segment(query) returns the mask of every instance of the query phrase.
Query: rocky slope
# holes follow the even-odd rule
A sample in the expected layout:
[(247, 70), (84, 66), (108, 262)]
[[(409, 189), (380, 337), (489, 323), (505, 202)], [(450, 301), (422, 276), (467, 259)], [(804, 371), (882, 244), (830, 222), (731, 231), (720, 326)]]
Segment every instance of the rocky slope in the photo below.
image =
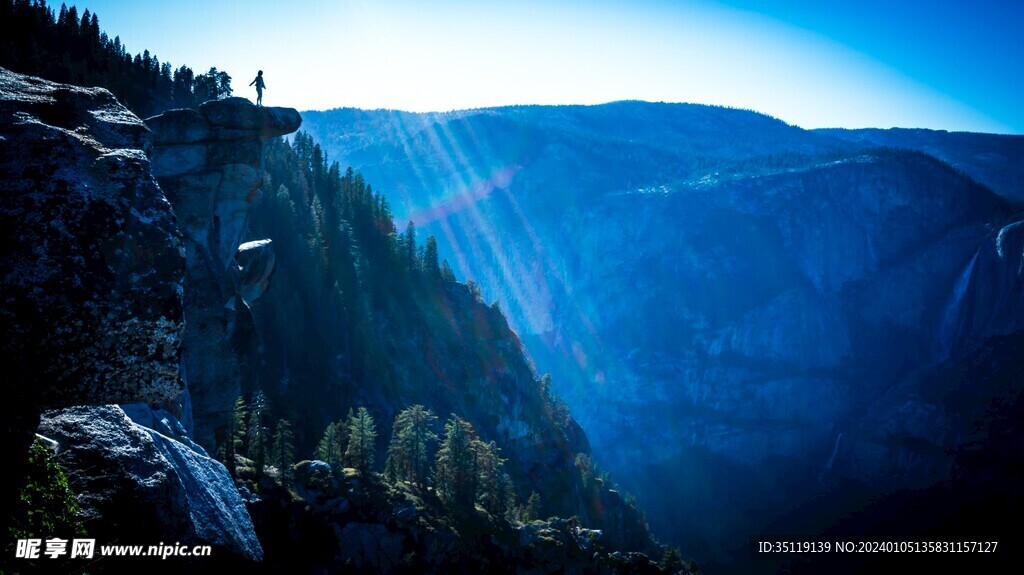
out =
[(261, 537), (267, 549), (267, 561), (261, 565), (262, 572), (316, 572), (320, 570), (353, 573), (455, 573), (534, 574), (550, 573), (619, 575), (656, 575), (664, 573), (650, 558), (640, 553), (618, 551), (608, 548), (606, 534), (586, 527), (579, 519), (552, 518), (513, 523), (485, 513), (453, 522), (432, 492), (422, 493), (405, 484), (390, 484), (367, 480), (351, 469), (336, 473), (323, 461), (303, 461), (295, 466), (295, 482), (288, 491), (268, 477), (258, 483), (262, 498), (251, 506)]
[[(917, 152), (880, 150), (831, 132), (806, 132), (750, 112), (684, 105), (618, 103), (592, 107), (519, 107), (428, 115), (342, 110), (307, 115), (306, 128), (319, 135), (328, 154), (373, 175), (378, 185), (404, 199), (396, 211), (439, 238), (442, 254), (508, 310), (512, 324), (586, 430), (600, 461), (647, 506), (654, 529), (672, 536), (700, 559), (737, 568), (748, 556), (735, 532), (755, 533), (821, 491), (840, 503), (821, 514), (819, 528), (854, 505), (850, 481), (876, 493), (935, 484), (950, 475), (951, 423), (933, 409), (933, 391), (920, 370), (969, 354), (989, 337), (1022, 329), (1021, 288), (1012, 187), (996, 194), (934, 158)], [(1000, 148), (1010, 166), (1021, 160), (1010, 148)], [(986, 180), (972, 163), (957, 166)]]

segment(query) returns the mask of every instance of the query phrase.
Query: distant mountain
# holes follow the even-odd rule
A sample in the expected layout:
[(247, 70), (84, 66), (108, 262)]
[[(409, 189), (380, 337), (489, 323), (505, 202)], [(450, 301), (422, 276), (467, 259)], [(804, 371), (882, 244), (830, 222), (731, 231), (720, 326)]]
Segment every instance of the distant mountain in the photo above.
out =
[[(551, 371), (555, 386), (589, 436), (597, 458), (641, 501), (656, 532), (672, 537), (701, 563), (717, 567), (750, 568), (745, 538), (824, 493), (836, 504), (813, 519), (820, 529), (862, 502), (846, 488), (851, 482), (874, 494), (932, 485), (950, 478), (955, 461), (945, 454), (959, 444), (956, 408), (941, 391), (931, 393), (919, 371), (977, 351), (989, 337), (1019, 332), (1024, 323), (1015, 205), (1018, 190), (1009, 175), (986, 181), (979, 162), (950, 165), (928, 154), (851, 138), (848, 132), (806, 131), (754, 112), (706, 106), (623, 102), (598, 106), (514, 107), (430, 114), (342, 109), (304, 114), (306, 128), (320, 140), (330, 158), (357, 168), (396, 201), (395, 214), (438, 238), (440, 252), (461, 276), (477, 281), (485, 297), (499, 301), (541, 371)], [(980, 138), (977, 147), (1018, 166), (1021, 159), (1003, 137)]]
[(894, 128), (889, 130), (875, 129), (846, 130), (842, 129), (821, 129), (814, 132), (860, 144), (917, 150), (931, 155), (948, 163), (1006, 198), (1018, 203), (1024, 203), (1024, 136), (942, 131), (922, 129), (906, 129)]

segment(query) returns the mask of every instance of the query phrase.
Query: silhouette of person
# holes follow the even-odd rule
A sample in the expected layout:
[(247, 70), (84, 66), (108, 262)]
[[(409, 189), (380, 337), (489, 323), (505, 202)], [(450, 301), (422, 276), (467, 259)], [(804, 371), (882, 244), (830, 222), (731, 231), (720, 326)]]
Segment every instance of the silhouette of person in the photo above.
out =
[(254, 80), (248, 85), (251, 86), (255, 85), (257, 93), (257, 105), (260, 106), (262, 105), (262, 96), (263, 90), (266, 87), (263, 78), (263, 71), (259, 69), (258, 74)]

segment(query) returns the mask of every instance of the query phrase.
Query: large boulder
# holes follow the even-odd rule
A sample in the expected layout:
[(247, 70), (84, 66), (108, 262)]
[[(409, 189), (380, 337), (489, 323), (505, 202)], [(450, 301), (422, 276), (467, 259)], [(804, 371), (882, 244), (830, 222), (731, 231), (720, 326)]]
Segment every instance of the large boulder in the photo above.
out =
[(240, 294), (247, 305), (251, 305), (264, 293), (268, 286), (275, 266), (276, 257), (272, 240), (265, 239), (245, 243), (239, 246), (235, 259), (238, 265), (240, 273)]
[[(262, 550), (244, 503), (226, 468), (203, 452), (132, 421), (120, 407), (110, 406), (75, 407), (45, 412), (38, 433), (58, 442), (57, 458), (69, 475), (72, 490), (76, 493), (89, 535), (106, 544), (153, 545), (178, 542), (185, 545), (212, 545), (211, 557), (261, 560)], [(164, 425), (174, 426), (173, 418)]]
[(295, 109), (258, 107), (242, 98), (228, 98), (204, 103), (198, 110), (172, 110), (146, 120), (154, 138), (153, 171), (175, 209), (184, 237), (186, 257), (185, 315), (187, 327), (184, 336), (183, 372), (186, 376), (191, 412), (184, 419), (193, 421), (192, 436), (209, 450), (216, 450), (224, 439), (226, 424), (234, 400), (241, 392), (241, 377), (253, 343), (254, 329), (248, 303), (262, 293), (273, 267), (273, 250), (262, 252), (262, 268), (243, 271), (235, 260), (246, 227), (250, 207), (257, 200), (262, 177), (261, 165), (263, 140), (296, 131), (302, 120)]

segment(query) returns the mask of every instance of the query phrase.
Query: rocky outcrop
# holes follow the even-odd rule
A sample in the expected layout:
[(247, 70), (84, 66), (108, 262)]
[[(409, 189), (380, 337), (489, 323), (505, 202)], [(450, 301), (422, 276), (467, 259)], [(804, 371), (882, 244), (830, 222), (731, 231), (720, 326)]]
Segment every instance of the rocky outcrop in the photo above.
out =
[(244, 243), (239, 247), (235, 259), (238, 265), (240, 273), (240, 294), (245, 303), (251, 306), (266, 290), (275, 267), (276, 255), (273, 248), (273, 240), (266, 239)]
[(107, 91), (58, 84), (0, 69), (0, 233), (3, 252), (0, 285), (0, 361), (9, 368), (0, 396), (0, 417), (4, 438), (0, 459), (17, 478), (41, 409), (74, 405), (135, 401), (157, 402), (175, 398), (183, 388), (178, 373), (183, 317), (181, 296), (185, 257), (171, 207), (150, 172), (147, 127)]
[[(43, 415), (39, 433), (58, 442), (57, 459), (68, 471), (72, 489), (76, 491), (88, 534), (105, 544), (127, 544), (150, 545), (179, 542), (185, 545), (212, 545), (212, 556), (230, 556), (255, 561), (262, 559), (262, 550), (245, 506), (232, 479), (223, 465), (207, 456), (202, 450), (132, 422), (118, 406), (71, 407)], [(171, 417), (161, 425), (172, 427), (174, 423)]]
[[(190, 397), (180, 375), (198, 363), (230, 362), (237, 352), (217, 358), (219, 338), (190, 342), (181, 335), (185, 321), (196, 323), (194, 334), (232, 334), (223, 320), (229, 313), (242, 317), (248, 308), (237, 292), (241, 284), (256, 298), (273, 270), (273, 251), (254, 249), (244, 275), (233, 261), (247, 206), (259, 184), (260, 138), (293, 130), (300, 120), (294, 111), (260, 111), (235, 100), (207, 103), (202, 112), (176, 111), (153, 121), (159, 151), (154, 152), (148, 127), (103, 90), (56, 84), (0, 70), (0, 220), (4, 236), (4, 275), (0, 289), (1, 358), (14, 368), (0, 402), (5, 435), (3, 460), (11, 476), (17, 478), (34, 430), (58, 442), (60, 462), (69, 474), (91, 535), (104, 542), (209, 544), (224, 561), (259, 560), (263, 555), (246, 508), (225, 468), (189, 437)], [(162, 174), (181, 206), (176, 215), (153, 174)], [(186, 262), (202, 271), (185, 287)], [(156, 404), (175, 405), (179, 414), (156, 408)], [(185, 242), (176, 224), (187, 223)], [(107, 570), (101, 562), (89, 570)], [(199, 154), (203, 165), (190, 164)], [(5, 506), (13, 494), (4, 491)], [(110, 404), (124, 402), (126, 411)]]
[(272, 255), (254, 279), (246, 272), (245, 285), (235, 257), (245, 229), (250, 207), (257, 198), (261, 176), (262, 140), (296, 131), (302, 119), (294, 109), (257, 107), (241, 97), (205, 102), (198, 110), (172, 110), (145, 120), (153, 134), (154, 150), (152, 156), (154, 174), (174, 207), (184, 238), (186, 258), (185, 303), (186, 330), (184, 336), (182, 370), (187, 383), (194, 439), (208, 449), (215, 450), (223, 437), (227, 413), (241, 390), (240, 381), (245, 358), (253, 334), (252, 319), (244, 297), (255, 297), (272, 270)]

